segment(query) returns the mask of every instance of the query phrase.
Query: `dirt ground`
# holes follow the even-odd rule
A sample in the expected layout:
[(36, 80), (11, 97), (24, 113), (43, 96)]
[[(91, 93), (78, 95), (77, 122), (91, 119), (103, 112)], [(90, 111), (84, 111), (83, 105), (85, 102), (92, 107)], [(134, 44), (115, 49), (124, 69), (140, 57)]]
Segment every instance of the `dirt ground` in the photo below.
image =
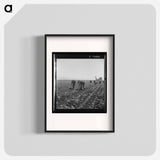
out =
[(69, 80), (59, 80), (58, 82), (57, 80), (56, 98), (56, 109), (104, 109), (105, 105), (104, 100), (104, 83), (98, 84), (90, 83), (90, 81), (85, 81), (85, 88), (84, 90), (80, 90), (76, 89), (78, 88), (77, 82), (74, 89), (70, 89), (71, 83), (71, 81)]

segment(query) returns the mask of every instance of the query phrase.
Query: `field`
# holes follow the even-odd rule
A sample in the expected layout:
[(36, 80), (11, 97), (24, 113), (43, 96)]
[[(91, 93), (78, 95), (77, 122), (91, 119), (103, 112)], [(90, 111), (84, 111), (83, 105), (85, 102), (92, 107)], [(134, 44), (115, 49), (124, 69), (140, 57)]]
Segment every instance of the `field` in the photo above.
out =
[(99, 82), (98, 84), (90, 83), (90, 81), (85, 81), (85, 89), (83, 90), (78, 90), (77, 88), (78, 86), (77, 82), (74, 89), (70, 89), (71, 83), (71, 81), (69, 80), (59, 80), (57, 81), (56, 100), (56, 109), (104, 109), (105, 105), (104, 96), (104, 84), (102, 81), (101, 85)]

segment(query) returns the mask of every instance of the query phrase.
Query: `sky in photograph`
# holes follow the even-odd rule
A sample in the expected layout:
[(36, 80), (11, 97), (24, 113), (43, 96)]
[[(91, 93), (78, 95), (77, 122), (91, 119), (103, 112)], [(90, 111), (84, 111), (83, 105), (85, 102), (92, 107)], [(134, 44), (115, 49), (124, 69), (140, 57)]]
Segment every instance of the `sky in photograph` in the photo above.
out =
[(60, 80), (95, 80), (95, 75), (97, 78), (102, 77), (103, 80), (104, 78), (104, 59), (57, 59), (57, 79)]

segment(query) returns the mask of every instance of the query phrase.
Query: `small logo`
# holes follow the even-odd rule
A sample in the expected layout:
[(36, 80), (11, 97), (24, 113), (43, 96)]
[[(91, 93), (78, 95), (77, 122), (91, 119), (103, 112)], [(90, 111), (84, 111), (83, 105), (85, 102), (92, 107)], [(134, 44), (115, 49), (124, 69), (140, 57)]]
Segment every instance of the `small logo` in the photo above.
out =
[(8, 4), (4, 6), (4, 11), (8, 13), (11, 13), (12, 11), (12, 5), (10, 4)]

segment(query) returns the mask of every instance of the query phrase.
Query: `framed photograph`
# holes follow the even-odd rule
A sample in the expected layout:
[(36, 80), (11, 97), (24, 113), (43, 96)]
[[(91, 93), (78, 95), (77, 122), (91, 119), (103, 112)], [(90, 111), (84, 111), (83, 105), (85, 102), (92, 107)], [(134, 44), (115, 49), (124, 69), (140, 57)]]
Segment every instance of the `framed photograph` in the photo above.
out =
[(45, 101), (45, 132), (80, 132), (84, 131), (89, 132), (114, 132), (115, 128), (114, 121), (114, 35), (45, 35), (45, 84), (46, 88)]
[(106, 64), (107, 54), (106, 52), (52, 52), (52, 71), (54, 71), (52, 74), (52, 87), (53, 85), (52, 92), (52, 105), (53, 113), (106, 113), (107, 109), (106, 100), (107, 95), (106, 94), (107, 87), (106, 82), (107, 68)]

